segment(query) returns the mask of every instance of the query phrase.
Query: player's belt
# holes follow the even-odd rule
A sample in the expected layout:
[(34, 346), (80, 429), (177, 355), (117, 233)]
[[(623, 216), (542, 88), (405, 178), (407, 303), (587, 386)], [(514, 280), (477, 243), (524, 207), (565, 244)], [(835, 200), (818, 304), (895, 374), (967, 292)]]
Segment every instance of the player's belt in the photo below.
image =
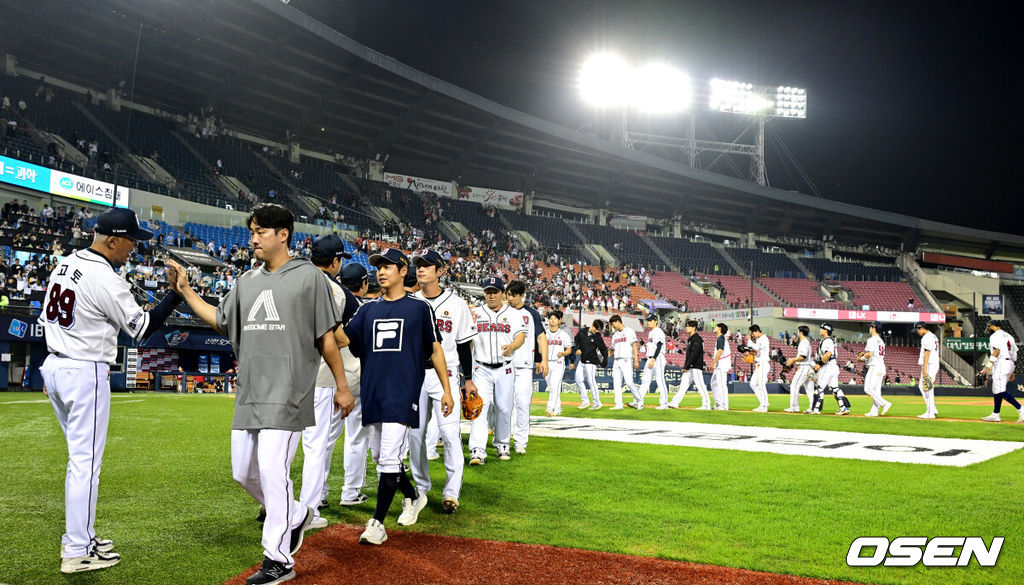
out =
[(506, 366), (511, 362), (495, 363), (488, 363), (478, 362), (479, 365), (484, 366), (491, 369), (498, 369)]

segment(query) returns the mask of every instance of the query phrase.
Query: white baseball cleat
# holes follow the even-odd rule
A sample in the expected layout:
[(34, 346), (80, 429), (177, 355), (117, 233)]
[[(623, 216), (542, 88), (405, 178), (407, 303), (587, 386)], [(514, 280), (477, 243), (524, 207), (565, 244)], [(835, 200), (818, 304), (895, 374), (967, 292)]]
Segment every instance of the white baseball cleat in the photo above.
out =
[(387, 534), (382, 523), (373, 518), (370, 518), (363, 533), (360, 535), (359, 544), (366, 544), (379, 545), (387, 540)]
[(518, 454), (526, 454), (526, 449), (527, 451), (526, 445), (521, 445), (517, 444), (516, 446), (515, 444), (514, 451)]
[(863, 415), (869, 417), (878, 417), (879, 415), (877, 410), (873, 409)]
[(667, 410), (671, 407), (669, 405), (665, 404), (655, 407), (655, 409), (660, 410)]
[(368, 495), (359, 492), (355, 498), (350, 500), (342, 499), (338, 504), (342, 506), (349, 507), (356, 506), (366, 502), (368, 499)]
[(430, 461), (436, 460), (440, 458), (440, 455), (435, 451), (430, 451), (432, 452), (428, 452), (426, 458)]
[(459, 505), (459, 501), (455, 498), (450, 496), (446, 496), (442, 503), (442, 509), (445, 513), (450, 514), (454, 513), (458, 509)]
[(592, 410), (598, 410), (602, 408), (604, 406), (601, 404), (594, 404), (589, 408)]
[(625, 408), (622, 406), (614, 406), (609, 409), (610, 410), (622, 410)]
[(1017, 422), (1017, 423), (1022, 424), (1024, 424), (1024, 409), (1019, 410), (1019, 416)]
[(998, 413), (993, 413), (983, 418), (982, 417), (981, 421), (992, 422), (997, 422), (995, 423), (1001, 422), (1001, 415)]
[(764, 406), (760, 406), (752, 410), (754, 412), (759, 412), (764, 413), (768, 412), (768, 407), (769, 406), (765, 405)]
[(789, 413), (794, 413), (799, 412), (799, 408), (796, 408), (791, 407), (784, 409), (783, 413), (784, 412)]
[(582, 403), (579, 407), (578, 405), (578, 409), (582, 410), (590, 408), (590, 403)]
[(113, 566), (119, 563), (121, 559), (119, 553), (109, 552), (101, 552), (94, 548), (88, 555), (72, 558), (63, 558), (61, 564), (61, 573), (74, 573), (101, 569)]
[(885, 415), (893, 405), (894, 404), (890, 402), (886, 402), (881, 408), (880, 412), (878, 413), (881, 415)]
[(917, 418), (922, 419), (933, 419), (935, 418), (935, 414), (928, 412), (922, 414), (917, 416)]
[(326, 528), (329, 524), (326, 518), (319, 516), (311, 520), (311, 521), (305, 530), (319, 529)]
[(480, 466), (484, 465), (485, 455), (482, 451), (476, 450), (471, 451), (471, 457), (469, 463), (470, 466)]
[(418, 496), (415, 500), (408, 498), (403, 499), (403, 510), (396, 523), (401, 526), (409, 526), (413, 525), (417, 522), (419, 513), (427, 506), (427, 494), (420, 491)]

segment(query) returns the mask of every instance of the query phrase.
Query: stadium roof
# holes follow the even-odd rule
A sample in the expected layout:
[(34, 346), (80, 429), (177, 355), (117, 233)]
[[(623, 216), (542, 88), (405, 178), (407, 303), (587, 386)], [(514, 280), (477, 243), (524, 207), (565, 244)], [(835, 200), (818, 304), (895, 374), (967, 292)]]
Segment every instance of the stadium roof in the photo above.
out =
[(828, 233), (845, 242), (865, 242), (912, 248), (923, 242), (949, 250), (1005, 257), (1024, 256), (1024, 237), (951, 225), (761, 186), (620, 147), (591, 134), (576, 131), (509, 108), (411, 68), (354, 41), (323, 24), (345, 18), (344, 3), (325, 1), (297, 7), (274, 0), (194, 0), (167, 2), (122, 0), (36, 1), (0, 0), (5, 16), (0, 26), (5, 49), (18, 58), (19, 65), (89, 87), (108, 88), (131, 80), (141, 24), (134, 101), (175, 112), (190, 113), (211, 105), (228, 126), (283, 142), (287, 132), (305, 148), (360, 157), (389, 156), (387, 170), (466, 184), (544, 194), (574, 204), (659, 217), (680, 214), (684, 220), (728, 230), (816, 238)]

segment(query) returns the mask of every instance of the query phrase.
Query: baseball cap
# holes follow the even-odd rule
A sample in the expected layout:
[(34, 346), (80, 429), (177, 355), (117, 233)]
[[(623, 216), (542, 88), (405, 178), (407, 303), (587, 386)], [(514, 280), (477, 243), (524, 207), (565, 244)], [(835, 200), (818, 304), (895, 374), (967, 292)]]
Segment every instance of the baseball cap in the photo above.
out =
[(125, 208), (112, 208), (99, 215), (94, 230), (101, 235), (125, 237), (133, 240), (140, 241), (152, 239), (155, 233), (141, 228), (136, 214), (133, 210)]
[(653, 314), (649, 314), (646, 318), (646, 321), (651, 321), (658, 322), (659, 320), (658, 316), (652, 313)]
[(416, 266), (434, 266), (439, 267), (443, 266), (447, 263), (437, 251), (427, 249), (429, 250), (422, 250), (413, 256), (412, 261)]
[(827, 331), (831, 334), (833, 331), (833, 326), (829, 323), (825, 322), (827, 323), (821, 323), (820, 328)]
[(413, 287), (417, 285), (418, 281), (416, 273), (413, 271), (408, 271), (405, 277), (403, 283), (405, 287)]
[(350, 259), (352, 255), (345, 251), (344, 243), (341, 238), (333, 234), (328, 234), (316, 238), (313, 243), (312, 248), (312, 254), (331, 259), (338, 258)]
[(376, 270), (375, 270), (367, 274), (368, 293), (375, 293), (381, 290), (381, 288), (377, 276)]
[(916, 329), (921, 328), (927, 328), (926, 324), (923, 321), (919, 321), (914, 324), (914, 328)]
[(369, 256), (369, 263), (374, 267), (378, 267), (382, 264), (388, 263), (397, 265), (399, 268), (404, 267), (410, 267), (409, 261), (405, 254), (398, 249), (394, 248), (388, 248), (380, 253)]
[(367, 281), (368, 275), (367, 270), (361, 264), (353, 263), (348, 263), (342, 269), (340, 275), (341, 283), (347, 286), (352, 285), (361, 285), (361, 283)]
[(882, 323), (881, 322), (876, 320), (877, 321), (873, 321), (869, 324), (869, 328), (874, 327), (877, 331), (881, 331), (882, 327)]
[(505, 284), (502, 278), (492, 276), (480, 281), (479, 286), (486, 291), (487, 289), (491, 288), (496, 289), (503, 292), (505, 288)]

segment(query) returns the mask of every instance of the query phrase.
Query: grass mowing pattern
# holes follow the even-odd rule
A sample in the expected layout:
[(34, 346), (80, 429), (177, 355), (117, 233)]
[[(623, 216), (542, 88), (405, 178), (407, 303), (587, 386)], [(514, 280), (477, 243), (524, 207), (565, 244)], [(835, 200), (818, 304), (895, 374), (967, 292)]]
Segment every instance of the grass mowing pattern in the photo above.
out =
[[(438, 491), (416, 525), (404, 530), (602, 550), (826, 578), (897, 584), (1024, 583), (1023, 452), (1017, 452), (965, 468), (854, 461), (760, 453), (535, 437), (527, 455), (466, 470), (461, 509), (453, 516), (441, 515)], [(233, 400), (227, 396), (115, 395), (99, 500), (97, 528), (101, 536), (114, 539), (125, 560), (112, 569), (71, 576), (59, 574), (59, 539), (63, 529), (63, 484), (66, 450), (51, 407), (38, 393), (0, 393), (0, 439), (6, 448), (0, 469), (5, 530), (0, 531), (0, 583), (220, 583), (261, 560), (260, 525), (253, 521), (256, 505), (230, 477), (229, 432)], [(637, 418), (1003, 440), (1024, 440), (1024, 425), (792, 415), (777, 413), (666, 411), (580, 411), (567, 403), (563, 411), (570, 416)], [(850, 568), (844, 562), (850, 542), (861, 535), (902, 535), (1007, 537), (996, 568)], [(366, 492), (372, 500), (356, 509), (338, 508), (343, 462), (338, 449), (332, 471), (332, 506), (323, 513), (330, 520), (363, 525), (371, 514), (376, 483), (372, 462)], [(988, 400), (941, 398), (938, 407), (942, 416), (975, 419), (991, 411)], [(923, 410), (920, 397), (895, 397), (890, 416), (914, 416)], [(754, 396), (738, 395), (730, 400), (734, 409), (754, 408)], [(431, 467), (435, 491), (444, 482), (441, 461)], [(854, 413), (867, 411), (866, 397), (853, 397)], [(386, 526), (393, 531), (400, 506), (396, 500)], [(788, 406), (788, 397), (772, 395), (772, 409)], [(298, 484), (302, 459), (301, 448), (292, 468)], [(700, 404), (697, 396), (687, 396), (684, 407)], [(532, 413), (543, 415), (543, 402), (536, 403)]]

